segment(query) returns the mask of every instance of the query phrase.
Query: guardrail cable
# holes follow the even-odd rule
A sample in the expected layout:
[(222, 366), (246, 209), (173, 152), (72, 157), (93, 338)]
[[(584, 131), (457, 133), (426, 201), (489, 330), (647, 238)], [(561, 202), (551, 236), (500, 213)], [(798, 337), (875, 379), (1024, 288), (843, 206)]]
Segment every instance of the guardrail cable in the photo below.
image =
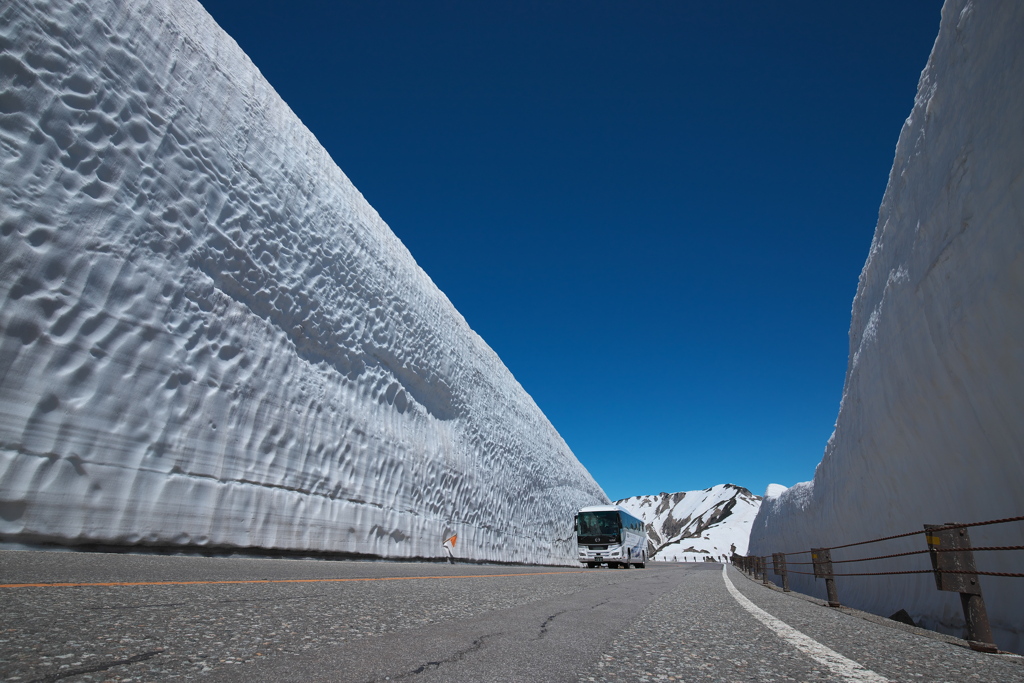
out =
[[(914, 574), (934, 574), (933, 570), (928, 569), (926, 570), (909, 570), (884, 572), (856, 573), (833, 573), (829, 575), (833, 577), (854, 576), (874, 576), (891, 575)], [(814, 572), (792, 572), (790, 573), (801, 574), (810, 576), (814, 576)]]
[(833, 563), (843, 563), (860, 562), (893, 558), (905, 556), (925, 554), (930, 551), (926, 549), (921, 550), (911, 551), (906, 552), (880, 556), (864, 558), (840, 560), (832, 560)]
[[(1024, 546), (984, 546), (980, 547), (972, 547), (971, 550), (975, 551), (992, 551), (1015, 550), (1024, 550)], [(934, 552), (962, 552), (962, 549), (952, 548), (934, 548)]]
[[(1024, 573), (1014, 573), (979, 571), (949, 570), (938, 570), (926, 569), (924, 570), (911, 570), (880, 572), (846, 573), (837, 573), (833, 572), (830, 576), (837, 577), (868, 576), (899, 575), (908, 574), (933, 574), (937, 573), (946, 574), (959, 574), (980, 575), (1015, 578), (1024, 578)], [(814, 576), (813, 572), (790, 571), (789, 573)]]
[[(1020, 516), (978, 522), (959, 524), (950, 524), (926, 530), (917, 530), (879, 538), (858, 542), (829, 547), (833, 550), (852, 547), (912, 536), (926, 533), (930, 534), (940, 531), (955, 529), (1024, 521), (1024, 515)], [(1020, 546), (999, 546), (992, 549), (1005, 549), (1009, 550), (1024, 549)], [(797, 555), (811, 553), (806, 550), (782, 554), (788, 557)], [(982, 548), (975, 548), (976, 551)], [(801, 564), (795, 562), (791, 564)]]

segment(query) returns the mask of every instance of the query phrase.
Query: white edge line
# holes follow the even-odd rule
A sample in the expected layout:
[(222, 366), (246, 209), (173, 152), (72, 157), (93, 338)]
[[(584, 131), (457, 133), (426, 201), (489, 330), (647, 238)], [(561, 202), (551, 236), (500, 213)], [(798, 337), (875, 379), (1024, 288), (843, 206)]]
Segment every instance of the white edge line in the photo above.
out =
[(890, 683), (887, 679), (854, 661), (847, 658), (790, 626), (760, 608), (739, 592), (727, 575), (727, 565), (723, 564), (722, 575), (727, 589), (741, 606), (771, 630), (799, 650), (819, 663), (829, 668), (832, 672), (848, 681), (861, 681), (867, 683)]

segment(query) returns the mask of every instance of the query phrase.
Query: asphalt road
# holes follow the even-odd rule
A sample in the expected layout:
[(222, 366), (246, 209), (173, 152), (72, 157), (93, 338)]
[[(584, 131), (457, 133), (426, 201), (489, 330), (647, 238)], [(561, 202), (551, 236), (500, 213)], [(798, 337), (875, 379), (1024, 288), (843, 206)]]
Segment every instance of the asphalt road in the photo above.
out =
[[(6, 681), (151, 681), (173, 678), (224, 681), (543, 681), (1024, 681), (1024, 660), (1014, 656), (982, 654), (907, 627), (822, 606), (821, 602), (767, 589), (731, 568), (725, 577), (720, 564), (649, 564), (646, 570), (579, 569), (403, 563), (179, 557), (59, 552), (0, 551), (0, 678)], [(770, 615), (757, 617), (744, 600)]]

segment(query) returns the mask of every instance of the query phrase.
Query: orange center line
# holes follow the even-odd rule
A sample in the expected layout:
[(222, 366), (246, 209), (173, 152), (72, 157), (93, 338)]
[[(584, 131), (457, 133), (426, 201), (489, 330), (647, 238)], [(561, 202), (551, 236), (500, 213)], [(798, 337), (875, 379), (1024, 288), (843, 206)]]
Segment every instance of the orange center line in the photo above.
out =
[(495, 574), (436, 576), (380, 577), (372, 578), (333, 578), (311, 579), (266, 579), (199, 581), (150, 581), (140, 582), (50, 583), (22, 583), (0, 584), (0, 588), (49, 588), (72, 587), (121, 587), (144, 586), (202, 585), (251, 584), (296, 583), (351, 582), (391, 581), (426, 579), (448, 579), (489, 578), (588, 573), (581, 571), (565, 571)]

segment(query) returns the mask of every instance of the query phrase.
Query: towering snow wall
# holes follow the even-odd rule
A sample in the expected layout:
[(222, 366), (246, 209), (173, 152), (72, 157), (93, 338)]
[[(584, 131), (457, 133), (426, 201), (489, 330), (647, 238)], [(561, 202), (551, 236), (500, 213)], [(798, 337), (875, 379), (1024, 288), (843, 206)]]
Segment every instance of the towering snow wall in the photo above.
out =
[[(751, 533), (751, 552), (759, 555), (855, 542), (922, 528), (925, 523), (982, 521), (1024, 514), (1024, 40), (1024, 2), (947, 0), (942, 12), (940, 31), (921, 79), (915, 105), (901, 132), (875, 235), (853, 306), (848, 370), (837, 424), (813, 479), (763, 501)], [(931, 575), (851, 578), (837, 582), (842, 602), (887, 616), (903, 607), (928, 626), (954, 630), (964, 623), (957, 594), (937, 592)], [(1024, 579), (981, 577), (988, 610), (1000, 645), (1020, 651), (1024, 645)], [(971, 528), (973, 544), (1024, 545), (1024, 524)], [(922, 535), (881, 545), (837, 551), (834, 557), (864, 557), (926, 548)], [(1024, 552), (978, 553), (981, 570), (1024, 572)], [(902, 560), (856, 566), (865, 571), (931, 568), (926, 555)], [(793, 575), (795, 589), (823, 594), (813, 580)]]
[(234, 42), (193, 0), (24, 0), (0, 6), (0, 538), (6, 541), (276, 548), (399, 557), (443, 556), (442, 538), (457, 533), (455, 555), (477, 559), (576, 564), (572, 520), (576, 507), (608, 499), (493, 351), (478, 337)]

